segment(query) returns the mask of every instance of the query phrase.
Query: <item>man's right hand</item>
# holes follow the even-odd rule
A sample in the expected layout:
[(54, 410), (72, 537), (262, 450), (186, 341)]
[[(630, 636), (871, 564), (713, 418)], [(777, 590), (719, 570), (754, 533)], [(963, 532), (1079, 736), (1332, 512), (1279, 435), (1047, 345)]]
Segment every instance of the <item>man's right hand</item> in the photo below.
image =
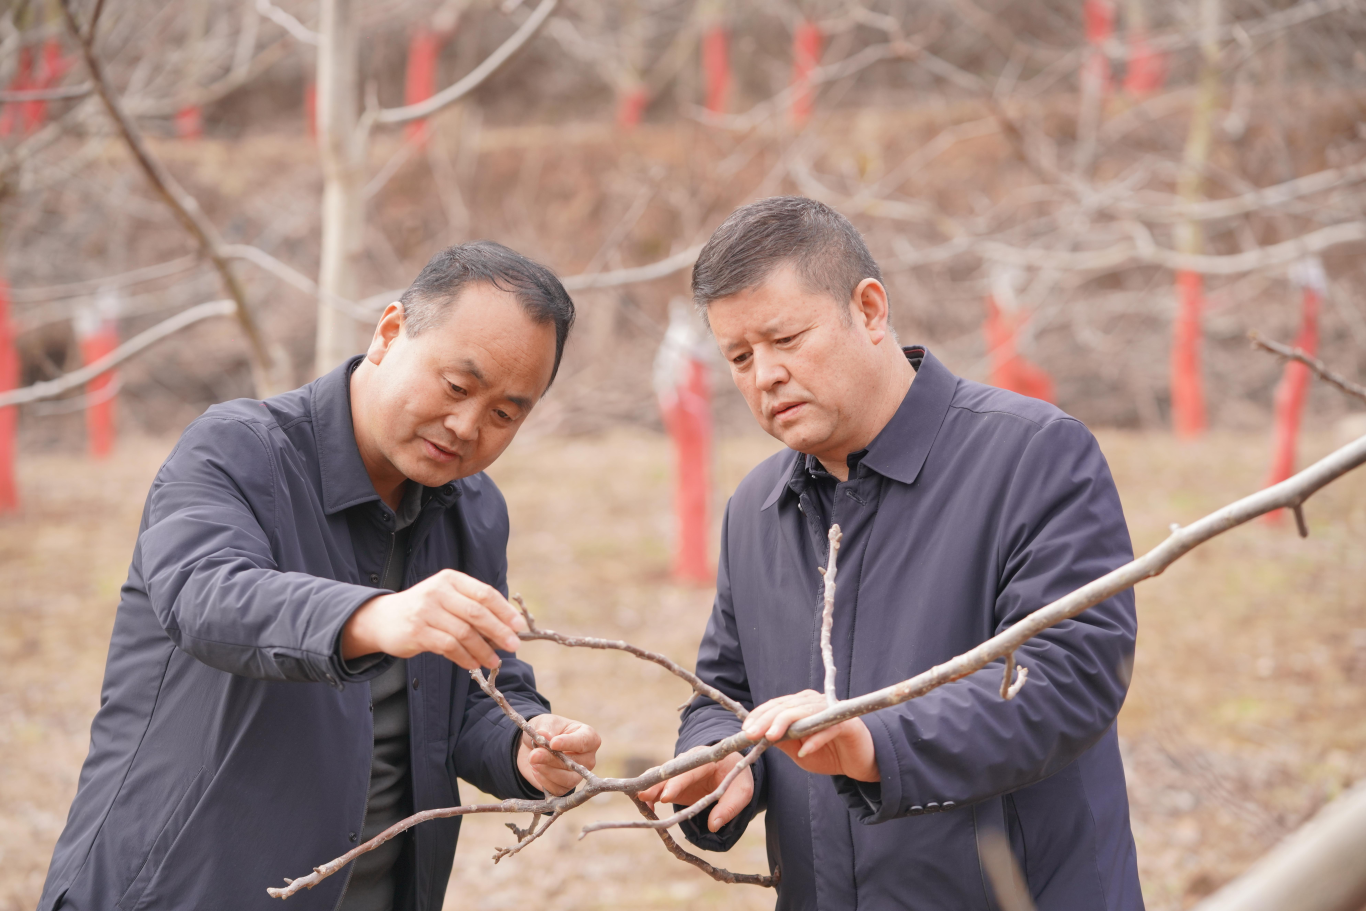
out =
[[(743, 757), (738, 753), (732, 753), (715, 762), (684, 773), (641, 792), (638, 798), (652, 806), (657, 802), (691, 805), (718, 788), (724, 778)], [(707, 819), (708, 831), (715, 832), (733, 819), (751, 802), (755, 790), (752, 769), (746, 768), (736, 778), (712, 808)], [(705, 746), (698, 746), (687, 752), (709, 749)]]
[(498, 667), (501, 661), (493, 649), (515, 652), (520, 644), (517, 632), (528, 629), (522, 616), (496, 589), (467, 575), (446, 569), (402, 592), (377, 596), (363, 604), (348, 620), (342, 631), (342, 660), (380, 652), (404, 659), (425, 652), (440, 654), (467, 670)]

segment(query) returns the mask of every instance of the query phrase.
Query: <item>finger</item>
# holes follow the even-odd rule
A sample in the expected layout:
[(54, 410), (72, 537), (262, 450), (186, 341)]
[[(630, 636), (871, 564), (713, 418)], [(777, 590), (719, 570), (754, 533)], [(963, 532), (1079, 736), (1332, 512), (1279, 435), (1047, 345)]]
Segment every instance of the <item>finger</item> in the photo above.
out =
[(708, 829), (714, 832), (733, 819), (751, 802), (753, 794), (753, 778), (750, 769), (744, 769), (731, 784), (712, 809), (708, 818)]
[(807, 738), (801, 742), (800, 747), (796, 754), (797, 758), (803, 758), (820, 750), (837, 739), (841, 735), (840, 725), (835, 725)]
[[(495, 653), (495, 648), (502, 648), (504, 640), (513, 634), (505, 628), (502, 633), (489, 634), (487, 630), (480, 628), (477, 621), (482, 621), (486, 627), (491, 616), (481, 607), (455, 592), (447, 591), (437, 591), (438, 603), (443, 611), (449, 619), (445, 626), (454, 630), (456, 636), (468, 651), (481, 661), (482, 666), (489, 667), (496, 666), (502, 662)], [(443, 622), (433, 617), (433, 624)]]
[(479, 660), (468, 651), (458, 639), (445, 633), (441, 633), (441, 638), (437, 640), (442, 644), (439, 648), (433, 648), (432, 651), (441, 655), (465, 670), (474, 670), (484, 666)]
[(552, 748), (566, 753), (583, 754), (593, 754), (601, 745), (601, 737), (592, 727), (578, 722), (570, 722), (569, 726), (564, 730), (554, 735), (550, 740)]
[(785, 736), (788, 728), (797, 721), (810, 716), (820, 710), (822, 706), (806, 704), (807, 705), (795, 705), (785, 709), (774, 718), (765, 732), (763, 736), (771, 742), (775, 742)]
[[(473, 651), (462, 641), (471, 637), (471, 628), (460, 619), (441, 609), (429, 610), (419, 621), (428, 623), (419, 640), (423, 643), (422, 651), (441, 654), (468, 671), (483, 667), (495, 668), (500, 666), (502, 659), (479, 637), (474, 638), (483, 645)], [(453, 655), (461, 655), (459, 660)]]
[[(671, 779), (665, 783), (663, 791), (659, 799), (667, 803), (680, 803), (689, 797), (705, 783), (710, 782), (716, 773), (716, 765), (712, 763), (683, 773)], [(700, 791), (693, 800), (698, 799), (711, 789)]]
[(578, 774), (565, 768), (549, 753), (541, 748), (532, 753), (529, 760), (542, 789), (558, 796), (571, 790), (582, 780)]
[[(510, 604), (497, 589), (468, 575), (453, 571), (451, 578), (452, 587), (467, 598), (480, 604), (513, 633), (527, 630), (525, 620), (520, 612)], [(521, 643), (518, 638), (515, 643)]]
[(661, 782), (638, 793), (637, 796), (641, 801), (652, 806), (658, 802), (667, 782)]
[(744, 733), (752, 740), (757, 740), (772, 723), (777, 716), (793, 705), (805, 703), (805, 695), (800, 693), (776, 698), (760, 705), (748, 716), (742, 726)]

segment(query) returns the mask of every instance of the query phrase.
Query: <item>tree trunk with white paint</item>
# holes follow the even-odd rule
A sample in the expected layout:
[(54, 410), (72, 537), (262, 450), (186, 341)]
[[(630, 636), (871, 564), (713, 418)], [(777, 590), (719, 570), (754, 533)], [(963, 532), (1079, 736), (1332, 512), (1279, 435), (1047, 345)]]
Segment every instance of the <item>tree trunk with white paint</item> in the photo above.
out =
[(350, 314), (327, 303), (328, 295), (354, 301), (359, 295), (358, 263), (363, 251), (365, 135), (359, 130), (359, 58), (355, 0), (321, 0), (321, 32), (317, 58), (317, 85), (318, 135), (324, 180), (321, 255), (315, 363), (315, 374), (322, 375), (351, 355), (362, 352), (368, 332)]

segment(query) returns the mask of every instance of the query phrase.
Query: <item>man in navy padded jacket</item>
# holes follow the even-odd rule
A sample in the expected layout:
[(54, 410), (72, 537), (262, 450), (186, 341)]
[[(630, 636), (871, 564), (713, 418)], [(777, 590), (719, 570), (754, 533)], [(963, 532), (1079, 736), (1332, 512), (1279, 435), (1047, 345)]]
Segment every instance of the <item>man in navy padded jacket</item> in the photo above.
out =
[[(901, 347), (891, 329), (881, 272), (855, 228), (838, 213), (813, 200), (788, 197), (758, 201), (733, 213), (703, 248), (693, 272), (693, 292), (759, 425), (790, 447), (757, 466), (736, 489), (724, 519), (715, 606), (697, 657), (698, 676), (752, 710), (744, 722), (713, 701), (696, 697), (683, 714), (678, 752), (716, 743), (742, 729), (752, 740), (781, 738), (792, 723), (826, 708), (820, 647), (821, 579), (830, 524), (842, 527), (832, 637), (839, 699), (862, 695), (911, 677), (976, 646), (1033, 611), (1133, 558), (1121, 506), (1104, 458), (1086, 426), (1046, 403), (956, 377), (924, 347)], [(683, 824), (686, 836), (702, 849), (727, 850), (763, 809), (771, 865), (781, 871), (777, 908), (830, 911), (900, 909), (997, 909), (979, 859), (979, 838), (992, 829), (1005, 833), (1040, 911), (1140, 911), (1142, 904), (1115, 721), (1127, 689), (1137, 628), (1132, 592), (1125, 592), (1041, 633), (1016, 652), (1029, 677), (1014, 700), (1001, 699), (1002, 661), (901, 705), (847, 721), (805, 739), (781, 742), (738, 777), (716, 806)], [(653, 788), (645, 798), (689, 805), (716, 788), (741, 757), (734, 754)]]

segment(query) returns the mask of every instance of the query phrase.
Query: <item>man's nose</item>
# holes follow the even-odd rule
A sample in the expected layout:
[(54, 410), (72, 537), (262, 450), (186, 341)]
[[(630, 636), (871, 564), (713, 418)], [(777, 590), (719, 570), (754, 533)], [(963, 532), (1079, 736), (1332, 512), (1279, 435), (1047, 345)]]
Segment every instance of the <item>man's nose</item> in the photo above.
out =
[(461, 407), (449, 413), (443, 422), (447, 429), (462, 442), (471, 443), (477, 440), (479, 433), (479, 414), (478, 409), (470, 407)]
[(756, 351), (754, 355), (755, 361), (755, 383), (758, 390), (768, 392), (773, 390), (790, 379), (790, 374), (783, 363), (781, 358), (769, 353), (761, 353)]

